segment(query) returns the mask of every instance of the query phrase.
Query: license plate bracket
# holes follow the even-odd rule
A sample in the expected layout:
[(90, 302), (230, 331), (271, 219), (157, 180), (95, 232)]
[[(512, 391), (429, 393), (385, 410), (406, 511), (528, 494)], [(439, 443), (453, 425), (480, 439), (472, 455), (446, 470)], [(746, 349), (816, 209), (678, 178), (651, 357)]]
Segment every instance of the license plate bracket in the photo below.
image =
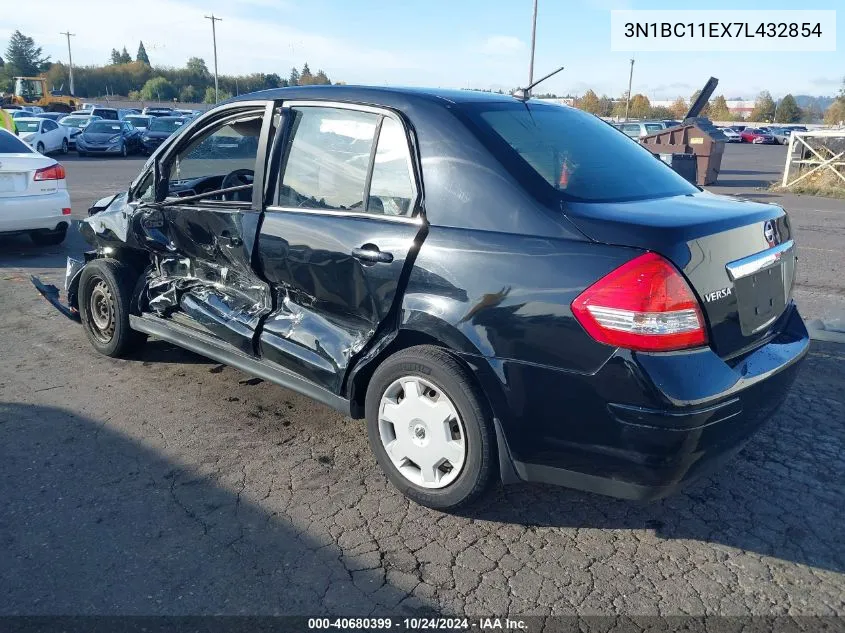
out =
[(786, 307), (786, 297), (782, 263), (779, 260), (776, 264), (734, 281), (736, 292), (740, 324), (743, 335), (749, 336), (758, 332), (776, 320)]

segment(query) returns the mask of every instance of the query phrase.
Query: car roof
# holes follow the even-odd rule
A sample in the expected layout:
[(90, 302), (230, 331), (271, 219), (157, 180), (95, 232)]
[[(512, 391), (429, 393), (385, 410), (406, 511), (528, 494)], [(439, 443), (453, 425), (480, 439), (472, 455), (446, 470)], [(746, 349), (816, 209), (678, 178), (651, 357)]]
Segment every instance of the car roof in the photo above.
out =
[(509, 95), (469, 90), (407, 87), (391, 87), (344, 85), (319, 85), (315, 86), (302, 86), (270, 89), (241, 95), (229, 100), (225, 103), (254, 100), (283, 100), (287, 99), (308, 100), (325, 100), (392, 105), (419, 100), (453, 103), (484, 102), (519, 102), (516, 98)]

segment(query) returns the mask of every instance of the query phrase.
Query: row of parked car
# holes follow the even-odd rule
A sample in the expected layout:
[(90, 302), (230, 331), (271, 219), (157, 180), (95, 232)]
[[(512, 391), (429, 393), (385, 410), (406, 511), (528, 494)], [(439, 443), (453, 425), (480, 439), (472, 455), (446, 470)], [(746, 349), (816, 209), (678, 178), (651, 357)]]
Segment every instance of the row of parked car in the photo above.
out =
[(742, 143), (746, 142), (756, 144), (784, 144), (788, 142), (793, 131), (801, 131), (806, 132), (807, 128), (801, 125), (775, 126), (751, 127), (743, 125), (734, 125), (732, 126), (719, 128), (727, 138), (727, 142)]
[(87, 103), (88, 107), (69, 113), (45, 112), (37, 106), (18, 108), (11, 111), (17, 135), (40, 154), (55, 152), (66, 153), (74, 148), (81, 156), (92, 155), (117, 155), (126, 156), (133, 153), (150, 154), (168, 137), (188, 121), (199, 115), (199, 111), (164, 108), (122, 109), (105, 107)]

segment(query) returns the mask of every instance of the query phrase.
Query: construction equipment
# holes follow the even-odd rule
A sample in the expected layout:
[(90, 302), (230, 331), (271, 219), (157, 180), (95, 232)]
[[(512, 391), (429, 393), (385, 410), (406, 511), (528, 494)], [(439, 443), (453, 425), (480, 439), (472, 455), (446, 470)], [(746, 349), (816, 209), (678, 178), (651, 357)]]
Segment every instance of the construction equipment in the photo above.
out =
[(61, 90), (47, 91), (47, 77), (41, 76), (37, 77), (15, 77), (14, 94), (2, 98), (0, 106), (13, 105), (23, 106), (27, 105), (40, 106), (47, 111), (58, 112), (70, 112), (77, 109), (79, 102), (77, 98), (62, 94)]

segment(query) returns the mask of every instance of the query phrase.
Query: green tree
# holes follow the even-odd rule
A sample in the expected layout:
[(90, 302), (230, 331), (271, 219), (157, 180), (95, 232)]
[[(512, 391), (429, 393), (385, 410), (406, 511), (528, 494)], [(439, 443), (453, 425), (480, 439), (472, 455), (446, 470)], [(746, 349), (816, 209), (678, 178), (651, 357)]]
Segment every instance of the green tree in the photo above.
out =
[(168, 101), (176, 96), (176, 91), (172, 83), (166, 77), (158, 76), (148, 80), (143, 86), (141, 90), (141, 96), (143, 100)]
[[(204, 97), (203, 102), (207, 104), (215, 104), (215, 91), (213, 86), (210, 86), (206, 89)], [(219, 90), (219, 101), (224, 101), (232, 98), (232, 93), (224, 90)]]
[(121, 57), (120, 53), (117, 49), (113, 48), (110, 54), (110, 65), (116, 65), (121, 63)]
[(579, 99), (576, 100), (576, 107), (586, 112), (598, 115), (601, 115), (601, 101), (594, 91), (590, 89)]
[(10, 75), (33, 76), (47, 69), (51, 57), (42, 55), (42, 48), (37, 46), (32, 38), (24, 35), (16, 29), (10, 38), (6, 53), (6, 59), (11, 71)]
[(802, 118), (802, 112), (795, 99), (791, 94), (786, 94), (777, 105), (774, 120), (777, 123), (796, 123)]
[(314, 83), (317, 85), (330, 85), (331, 82), (325, 72), (321, 68), (314, 77)]
[(660, 120), (664, 120), (673, 119), (674, 117), (672, 110), (670, 108), (663, 106), (655, 106), (650, 108), (647, 117), (651, 119)]
[(755, 102), (755, 105), (750, 116), (751, 121), (758, 122), (771, 122), (774, 118), (776, 105), (769, 92), (767, 91), (762, 91), (758, 96)]
[(210, 76), (208, 68), (204, 60), (198, 57), (190, 57), (186, 64), (186, 69), (190, 74), (202, 77)]
[(732, 121), (732, 115), (728, 107), (726, 99), (723, 95), (720, 95), (715, 98), (710, 106), (710, 118), (715, 121)]
[(124, 46), (120, 55), (120, 63), (124, 64), (129, 63), (133, 61), (127, 50), (125, 46)]
[(179, 95), (179, 100), (184, 103), (193, 103), (198, 100), (199, 96), (196, 90), (193, 85), (188, 85), (181, 88)]
[(299, 72), (296, 68), (292, 68), (289, 76), (288, 83), (289, 86), (295, 86), (299, 85), (300, 76)]
[(136, 56), (136, 61), (141, 62), (147, 65), (150, 65), (150, 61), (143, 43), (143, 41), (140, 41), (138, 50)]

